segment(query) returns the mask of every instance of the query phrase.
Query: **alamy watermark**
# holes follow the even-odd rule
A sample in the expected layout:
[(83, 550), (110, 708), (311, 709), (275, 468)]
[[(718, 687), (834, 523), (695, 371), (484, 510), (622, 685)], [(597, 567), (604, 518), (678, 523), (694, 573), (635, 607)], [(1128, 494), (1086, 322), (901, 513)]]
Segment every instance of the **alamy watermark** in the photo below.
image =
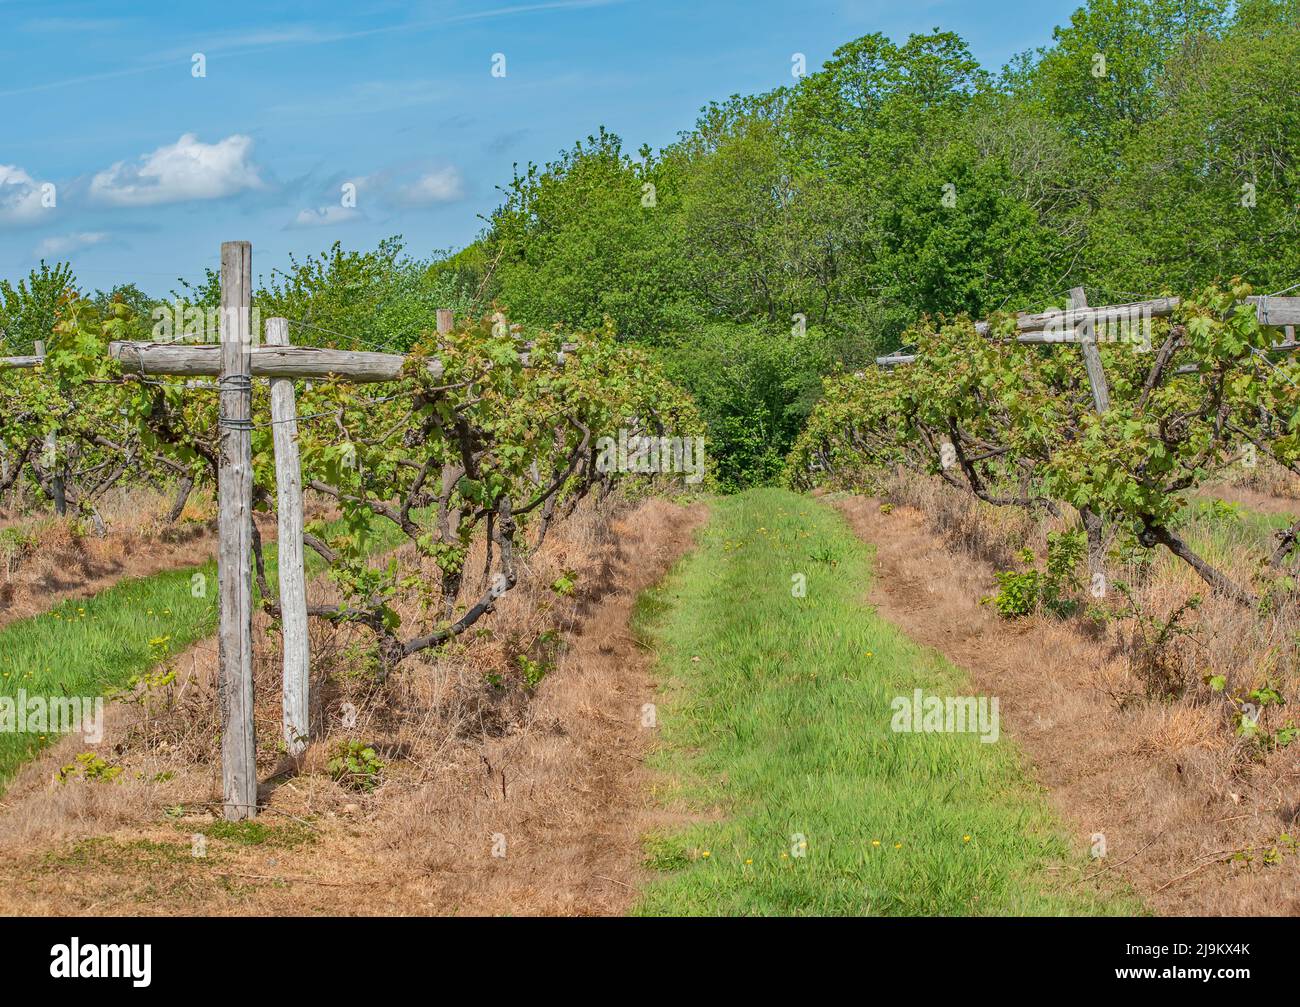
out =
[[(1100, 309), (1076, 309), (1050, 312), (1043, 330), (1044, 342), (1073, 342), (1119, 343), (1132, 345), (1138, 352), (1149, 352), (1152, 347), (1152, 311), (1150, 305), (1138, 304)], [(1081, 316), (1081, 312), (1092, 312)]]
[(601, 436), (596, 443), (598, 454), (596, 466), (601, 473), (684, 474), (686, 484), (697, 484), (703, 480), (705, 459), (703, 437), (655, 436), (632, 434), (625, 428), (620, 430), (617, 440), (609, 436)]
[(227, 332), (247, 332), (250, 345), (257, 346), (261, 344), (263, 333), (260, 308), (227, 308), (190, 305), (178, 300), (173, 304), (164, 304), (152, 308), (151, 317), (154, 323), (151, 333), (153, 341), (207, 344), (221, 342), (223, 312)]
[(151, 984), (152, 944), (115, 944), (83, 943), (75, 936), (66, 944), (54, 944), (50, 950), (51, 962), (48, 973), (54, 978), (109, 978), (130, 979), (134, 988), (145, 988)]
[(999, 698), (980, 696), (943, 697), (935, 695), (925, 695), (919, 687), (909, 696), (897, 696), (890, 703), (894, 712), (891, 722), (891, 730), (896, 733), (977, 733), (982, 743), (995, 743), (999, 737)]
[(0, 733), (35, 734), (64, 734), (79, 731), (88, 743), (97, 744), (103, 740), (104, 730), (103, 715), (104, 697), (54, 696), (29, 695), (21, 687), (15, 696), (0, 696)]

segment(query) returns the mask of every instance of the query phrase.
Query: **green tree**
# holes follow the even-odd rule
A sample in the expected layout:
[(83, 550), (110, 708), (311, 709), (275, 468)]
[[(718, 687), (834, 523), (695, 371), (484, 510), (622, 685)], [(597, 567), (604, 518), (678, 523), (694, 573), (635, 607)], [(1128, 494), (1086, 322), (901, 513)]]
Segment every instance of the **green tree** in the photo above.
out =
[(1168, 107), (1126, 144), (1118, 177), (1102, 198), (1090, 248), (1090, 271), (1108, 286), (1134, 291), (1185, 290), (1222, 278), (1244, 275), (1266, 292), (1289, 285), (1300, 275), (1300, 165), (1294, 138), (1300, 135), (1300, 94), (1296, 89), (1295, 68), (1300, 58), (1300, 37), (1294, 32), (1239, 32), (1177, 56), (1167, 72)]
[(0, 340), (11, 354), (31, 354), (37, 339), (49, 343), (62, 303), (76, 291), (76, 280), (70, 265), (58, 262), (52, 268), (42, 259), (38, 269), (33, 270), (15, 286), (8, 279), (0, 282)]

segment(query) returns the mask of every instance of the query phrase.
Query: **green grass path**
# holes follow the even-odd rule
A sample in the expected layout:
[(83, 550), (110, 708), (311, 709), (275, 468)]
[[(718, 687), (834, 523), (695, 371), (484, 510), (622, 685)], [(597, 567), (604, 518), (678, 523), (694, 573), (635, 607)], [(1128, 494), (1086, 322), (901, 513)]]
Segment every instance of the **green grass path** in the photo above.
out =
[[(20, 688), (29, 696), (97, 696), (127, 685), (132, 677), (152, 669), (163, 653), (176, 653), (217, 631), (217, 583), (215, 559), (203, 565), (162, 572), (148, 577), (124, 579), (88, 599), (68, 599), (44, 614), (15, 622), (0, 630), (0, 696), (17, 697)], [(0, 790), (22, 763), (60, 736), (0, 731)], [(404, 538), (400, 532), (377, 518), (370, 546), (375, 554), (393, 548)], [(275, 544), (265, 545), (268, 581), (275, 586), (277, 574)], [(305, 564), (309, 578), (323, 570), (324, 563), (308, 549)], [(205, 579), (201, 597), (193, 588), (195, 576)], [(260, 597), (254, 584), (255, 604)]]
[[(1124, 895), (1100, 895), (1077, 881), (1096, 867), (1083, 852), (1072, 852), (1040, 789), (1026, 777), (1019, 753), (1004, 733), (996, 743), (982, 743), (977, 734), (893, 733), (891, 700), (919, 688), (942, 697), (973, 695), (970, 683), (940, 656), (915, 645), (863, 603), (870, 576), (870, 553), (834, 511), (816, 501), (778, 490), (756, 490), (716, 501), (697, 550), (638, 604), (638, 629), (658, 650), (664, 686), (658, 713), (662, 744), (656, 766), (673, 782), (668, 799), (707, 814), (707, 820), (676, 833), (647, 837), (647, 859), (660, 873), (643, 894), (638, 911), (647, 915), (830, 914), (909, 915), (1142, 913), (1141, 906)], [(794, 597), (795, 574), (806, 575), (806, 596)]]

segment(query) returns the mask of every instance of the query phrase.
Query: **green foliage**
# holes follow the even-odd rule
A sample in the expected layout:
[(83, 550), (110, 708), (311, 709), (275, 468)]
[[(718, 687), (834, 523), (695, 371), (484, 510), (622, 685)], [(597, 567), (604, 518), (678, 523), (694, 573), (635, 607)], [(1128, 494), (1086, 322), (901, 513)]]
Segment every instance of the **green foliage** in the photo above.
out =
[[(1271, 360), (1268, 351), (1281, 333), (1259, 323), (1253, 306), (1242, 303), (1253, 288), (1239, 281), (1183, 297), (1173, 317), (1150, 320), (1150, 342), (1161, 354), (1145, 353), (1123, 339), (1098, 344), (1110, 389), (1110, 407), (1102, 416), (1095, 413), (1081, 355), (1074, 346), (1028, 345), (1013, 341), (1014, 322), (994, 314), (987, 336), (966, 320), (924, 320), (905, 336), (917, 355), (915, 363), (892, 371), (877, 369), (827, 379), (824, 397), (791, 452), (787, 479), (800, 488), (828, 479), (850, 485), (886, 465), (901, 464), (938, 475), (994, 505), (1057, 509), (1061, 501), (1077, 510), (1082, 524), (1097, 518), (1129, 535), (1142, 550), (1164, 545), (1193, 567), (1211, 588), (1246, 604), (1256, 600), (1247, 586), (1237, 585), (1192, 550), (1177, 533), (1186, 513), (1186, 495), (1249, 446), (1300, 474), (1300, 361), (1287, 354)], [(1007, 581), (1013, 609), (1034, 586), (1030, 577)]]
[(571, 597), (575, 591), (578, 575), (576, 571), (566, 569), (551, 583), (551, 590), (563, 597)]
[(1069, 25), (1055, 29), (1053, 46), (1045, 50), (1032, 76), (1033, 89), (1053, 116), (1067, 123), (1073, 137), (1094, 147), (1099, 158), (1115, 155), (1126, 139), (1159, 114), (1163, 103), (1161, 74), (1170, 60), (1207, 34), (1224, 29), (1227, 0), (1091, 0), (1073, 14)]
[[(1068, 596), (1080, 588), (1079, 568), (1086, 554), (1086, 539), (1081, 529), (1069, 532), (1049, 534), (1045, 569), (1032, 568), (1023, 572), (1001, 571), (993, 574), (1000, 590), (990, 599), (1004, 619), (1022, 617), (1041, 609), (1056, 615), (1073, 614), (1078, 608), (1078, 602)], [(1020, 559), (1028, 565), (1036, 561), (1032, 551), (1025, 549)]]
[(536, 688), (551, 669), (549, 663), (542, 661), (535, 661), (523, 653), (517, 656), (517, 661), (526, 688), (531, 689)]
[(381, 783), (381, 776), (386, 764), (380, 760), (374, 747), (358, 740), (341, 741), (336, 747), (334, 756), (327, 762), (327, 771), (335, 781), (350, 789), (363, 792), (373, 791)]
[(121, 775), (124, 769), (120, 766), (112, 765), (95, 752), (85, 752), (76, 756), (74, 762), (62, 766), (56, 774), (56, 780), (62, 784), (79, 777), (87, 782), (94, 783), (110, 783), (116, 781)]
[(1300, 213), (1300, 171), (1291, 139), (1300, 132), (1300, 106), (1290, 69), (1300, 57), (1300, 39), (1293, 26), (1291, 32), (1260, 35), (1248, 32), (1201, 40), (1169, 61), (1160, 111), (1125, 141), (1117, 173), (1100, 196), (1087, 267), (1098, 283), (1126, 290), (1183, 289), (1246, 272), (1265, 292), (1289, 286), (1300, 272)]
[(691, 333), (673, 337), (660, 353), (668, 377), (692, 394), (708, 431), (706, 445), (719, 485), (726, 490), (779, 481), (785, 459), (811, 409), (819, 390), (818, 371), (827, 366), (833, 352), (826, 334), (816, 328), (795, 336), (787, 325), (707, 325)]
[(49, 341), (65, 299), (76, 291), (76, 282), (71, 267), (64, 262), (50, 266), (42, 259), (38, 269), (33, 270), (15, 286), (8, 280), (0, 280), (0, 353), (7, 355), (32, 354), (37, 341)]
[(1036, 569), (1019, 573), (1012, 571), (1003, 571), (995, 572), (994, 576), (999, 586), (999, 592), (992, 599), (1000, 615), (1006, 618), (1015, 618), (1029, 615), (1037, 609), (1042, 591), (1042, 574)]
[(254, 299), (264, 318), (281, 316), (302, 324), (291, 325), (291, 336), (294, 343), (342, 348), (405, 352), (421, 341), (421, 337), (433, 329), (436, 309), (448, 308), (461, 317), (473, 313), (472, 290), (453, 272), (434, 270), (430, 262), (409, 257), (399, 235), (381, 241), (372, 252), (345, 251), (337, 241), (326, 252), (301, 260), (291, 256), (289, 270), (275, 274)]
[(1291, 719), (1271, 731), (1268, 726), (1270, 708), (1286, 706), (1286, 700), (1280, 690), (1270, 682), (1266, 682), (1242, 696), (1231, 697), (1234, 707), (1234, 722), (1237, 735), (1253, 744), (1256, 754), (1260, 755), (1287, 747), (1300, 736), (1300, 730)]

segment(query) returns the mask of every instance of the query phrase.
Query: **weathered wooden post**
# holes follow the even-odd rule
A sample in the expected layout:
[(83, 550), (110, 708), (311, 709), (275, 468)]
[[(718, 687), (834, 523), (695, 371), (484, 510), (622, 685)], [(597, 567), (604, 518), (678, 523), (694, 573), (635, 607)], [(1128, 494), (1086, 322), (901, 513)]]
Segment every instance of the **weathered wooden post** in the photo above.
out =
[(439, 335), (444, 335), (450, 332), (454, 326), (454, 317), (451, 309), (441, 308), (436, 311), (437, 327), (437, 331)]
[[(271, 381), (271, 410), (277, 486), (279, 603), (283, 650), (283, 728), (287, 753), (296, 756), (305, 750), (309, 737), (309, 689), (310, 659), (304, 562), (303, 505), (295, 391), (292, 379), (276, 378)], [(266, 344), (272, 346), (289, 346), (288, 321), (282, 318), (267, 319), (265, 330)]]
[[(51, 492), (57, 516), (66, 516), (66, 490), (63, 476), (58, 463), (57, 450), (58, 433), (52, 428), (44, 436), (42, 462), (49, 467)], [(34, 340), (34, 353), (39, 363), (43, 365), (46, 352), (44, 340)]]
[(251, 379), (251, 243), (226, 241), (221, 248), (221, 283), (219, 405), (220, 456), (219, 467), (219, 690), (222, 719), (222, 763), (225, 818), (231, 822), (256, 816), (257, 786), (252, 665), (252, 606), (250, 559), (252, 544)]
[[(1091, 321), (1085, 321), (1078, 324), (1076, 329), (1093, 397), (1095, 408), (1098, 413), (1104, 413), (1109, 407), (1109, 391), (1097, 343), (1095, 324)], [(1075, 287), (1070, 292), (1070, 309), (1075, 310), (1088, 307), (1084, 287)]]
[[(1097, 342), (1096, 324), (1090, 320), (1077, 324), (1076, 330), (1091, 390), (1096, 412), (1102, 414), (1109, 408), (1109, 393)], [(1087, 539), (1090, 589), (1095, 595), (1100, 587), (1103, 596), (1106, 589), (1104, 566), (1104, 530), (1102, 518), (1089, 507), (1083, 507), (1080, 511)], [(1070, 310), (1087, 308), (1086, 292), (1083, 287), (1075, 287), (1070, 290)]]

